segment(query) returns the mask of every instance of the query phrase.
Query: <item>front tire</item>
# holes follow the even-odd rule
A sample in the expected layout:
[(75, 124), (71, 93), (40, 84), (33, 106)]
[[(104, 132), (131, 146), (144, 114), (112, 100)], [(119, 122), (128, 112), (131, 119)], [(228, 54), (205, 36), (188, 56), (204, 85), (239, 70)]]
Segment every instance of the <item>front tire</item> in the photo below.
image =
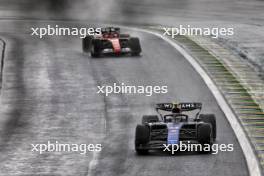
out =
[(91, 49), (91, 57), (97, 58), (101, 56), (102, 49), (101, 48), (101, 40), (92, 40)]
[(149, 128), (147, 126), (143, 125), (137, 125), (135, 135), (135, 149), (138, 155), (139, 154), (146, 154), (148, 153), (148, 149), (144, 149), (140, 148), (140, 145), (143, 145), (148, 143), (149, 142), (150, 132)]
[(140, 43), (139, 38), (130, 38), (129, 40), (129, 44), (131, 51), (131, 55), (134, 56), (139, 56), (142, 50), (141, 47)]
[(82, 46), (83, 52), (89, 52), (91, 48), (91, 44), (92, 38), (91, 36), (86, 36), (86, 37), (82, 39)]
[[(203, 124), (199, 124), (198, 127), (197, 131), (198, 133), (198, 141), (202, 146), (202, 150), (199, 152), (204, 153), (211, 153), (212, 151), (213, 138), (212, 137), (212, 129), (211, 124), (205, 123), (201, 123)], [(209, 147), (209, 150), (204, 150), (205, 146)]]
[(214, 140), (216, 139), (217, 135), (216, 119), (215, 115), (213, 114), (201, 114), (199, 117), (202, 122), (203, 120), (203, 122), (211, 124), (212, 128), (212, 136)]

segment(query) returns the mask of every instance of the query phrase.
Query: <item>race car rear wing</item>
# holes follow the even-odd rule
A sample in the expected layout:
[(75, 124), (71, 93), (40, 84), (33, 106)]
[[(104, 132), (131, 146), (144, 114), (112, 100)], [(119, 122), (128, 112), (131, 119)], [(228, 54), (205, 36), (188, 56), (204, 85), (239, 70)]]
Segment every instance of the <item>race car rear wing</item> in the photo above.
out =
[(192, 102), (193, 103), (189, 103), (183, 102), (185, 103), (162, 103), (156, 104), (156, 110), (171, 111), (175, 111), (179, 110), (181, 112), (186, 111), (190, 111), (198, 109), (201, 110), (202, 108), (202, 103)]
[(195, 114), (196, 118), (197, 118), (202, 108), (202, 103), (198, 102), (194, 102), (188, 103), (190, 102), (185, 102), (183, 103), (162, 103), (156, 104), (156, 110), (158, 114), (162, 117), (161, 112), (160, 114), (159, 110), (165, 111), (169, 111), (173, 113), (181, 113), (185, 111), (187, 111), (200, 110)]

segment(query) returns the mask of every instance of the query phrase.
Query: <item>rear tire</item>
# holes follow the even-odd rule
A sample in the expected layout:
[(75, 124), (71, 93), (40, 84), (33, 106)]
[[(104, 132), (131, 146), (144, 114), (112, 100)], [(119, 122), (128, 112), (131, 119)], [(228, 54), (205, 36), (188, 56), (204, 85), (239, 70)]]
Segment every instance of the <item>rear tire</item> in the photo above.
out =
[(91, 44), (92, 38), (91, 36), (86, 36), (86, 37), (82, 39), (82, 44), (83, 52), (89, 52), (91, 48)]
[(159, 120), (158, 116), (156, 115), (144, 115), (142, 118), (142, 122), (143, 126), (145, 123), (149, 123), (158, 122)]
[(139, 56), (142, 50), (141, 47), (140, 42), (138, 38), (130, 38), (129, 40), (129, 44), (131, 51), (131, 55), (134, 56)]
[(202, 122), (208, 123), (212, 125), (212, 136), (214, 140), (216, 139), (217, 135), (216, 119), (216, 118), (214, 114), (201, 114), (199, 117), (201, 121), (204, 121)]
[(143, 125), (137, 125), (136, 129), (135, 138), (135, 149), (138, 154), (146, 154), (148, 153), (148, 149), (143, 149), (139, 147), (142, 143), (143, 145), (148, 143), (149, 142), (150, 132), (149, 128), (147, 126)]

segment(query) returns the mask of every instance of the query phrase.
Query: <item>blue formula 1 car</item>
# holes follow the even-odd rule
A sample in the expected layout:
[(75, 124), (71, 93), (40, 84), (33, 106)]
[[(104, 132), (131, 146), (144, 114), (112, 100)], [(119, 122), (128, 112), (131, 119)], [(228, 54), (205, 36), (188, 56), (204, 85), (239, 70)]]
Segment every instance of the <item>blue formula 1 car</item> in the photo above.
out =
[[(149, 150), (162, 149), (166, 146), (171, 145), (187, 142), (195, 143), (203, 145), (206, 144), (212, 145), (216, 138), (216, 119), (214, 114), (200, 114), (202, 107), (202, 103), (180, 103), (176, 104), (172, 103), (160, 103), (156, 105), (156, 110), (159, 115), (144, 115), (142, 118), (142, 124), (138, 124), (136, 128), (135, 137), (135, 149), (138, 154), (146, 154)], [(192, 111), (195, 110), (199, 110), (192, 119), (186, 114), (182, 113), (188, 111)], [(164, 116), (164, 112), (168, 112)]]

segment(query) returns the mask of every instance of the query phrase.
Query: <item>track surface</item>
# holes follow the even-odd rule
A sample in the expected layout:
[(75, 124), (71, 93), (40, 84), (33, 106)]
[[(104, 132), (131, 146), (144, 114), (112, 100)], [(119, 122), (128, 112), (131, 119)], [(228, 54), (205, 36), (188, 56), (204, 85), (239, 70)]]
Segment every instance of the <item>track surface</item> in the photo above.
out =
[[(246, 164), (242, 152), (228, 123), (212, 95), (199, 76), (184, 58), (167, 43), (152, 35), (130, 31), (132, 34), (140, 37), (143, 49), (142, 57), (136, 58), (127, 57), (92, 59), (86, 54), (82, 54), (80, 39), (72, 37), (51, 37), (40, 40), (29, 35), (27, 30), (32, 26), (50, 24), (50, 22), (6, 20), (2, 20), (0, 26), (1, 37), (6, 40), (7, 44), (4, 72), (3, 88), (1, 92), (0, 125), (0, 175), (6, 176), (11, 175), (100, 175), (147, 175), (151, 176), (168, 175), (198, 175), (248, 175)], [(136, 124), (141, 122), (141, 115), (154, 113), (153, 107), (156, 102), (175, 101), (203, 101), (205, 113), (215, 113), (217, 117), (218, 131), (217, 143), (234, 143), (234, 152), (221, 152), (216, 155), (201, 155), (194, 153), (189, 153), (173, 156), (162, 153), (153, 153), (148, 156), (137, 156), (134, 151), (134, 131)], [(169, 91), (166, 95), (156, 94), (150, 97), (139, 95), (112, 95), (108, 97), (96, 94), (96, 86), (123, 82), (132, 85), (167, 85)], [(45, 143), (49, 140), (64, 143), (102, 143), (103, 151), (99, 153), (89, 153), (82, 155), (75, 153), (46, 153), (41, 155), (31, 152), (30, 144)], [(3, 6), (19, 16), (27, 16), (26, 10), (13, 9), (2, 1)], [(45, 14), (53, 13), (56, 9), (51, 8), (47, 0)], [(35, 7), (31, 3), (25, 7)], [(39, 15), (40, 19), (44, 13), (43, 11)], [(61, 25), (67, 25), (66, 21)], [(11, 1), (14, 5), (16, 1)], [(68, 16), (72, 15), (64, 12)]]

